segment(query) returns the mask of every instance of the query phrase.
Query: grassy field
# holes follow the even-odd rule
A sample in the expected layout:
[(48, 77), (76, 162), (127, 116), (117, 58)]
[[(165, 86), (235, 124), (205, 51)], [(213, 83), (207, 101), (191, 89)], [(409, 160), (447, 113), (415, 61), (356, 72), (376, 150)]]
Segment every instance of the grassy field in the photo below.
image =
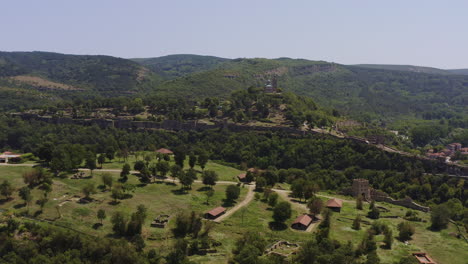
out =
[[(168, 214), (173, 217), (181, 211), (192, 211), (203, 213), (217, 206), (224, 206), (228, 208), (235, 206), (224, 203), (226, 185), (215, 185), (215, 194), (210, 200), (209, 204), (206, 204), (205, 187), (201, 184), (194, 184), (189, 192), (181, 192), (180, 185), (175, 185), (170, 182), (158, 182), (142, 186), (136, 176), (130, 176), (128, 182), (138, 186), (132, 194), (133, 198), (121, 200), (119, 204), (113, 205), (113, 200), (110, 196), (111, 192), (98, 189), (96, 193), (90, 196), (96, 201), (88, 204), (80, 204), (76, 200), (84, 196), (81, 192), (82, 187), (92, 181), (97, 186), (101, 185), (100, 173), (95, 173), (92, 179), (67, 179), (54, 178), (53, 190), (49, 196), (49, 200), (42, 213), (36, 216), (40, 219), (53, 220), (57, 223), (91, 235), (105, 236), (112, 233), (110, 221), (112, 212), (119, 211), (123, 212), (129, 216), (132, 212), (136, 211), (136, 207), (141, 204), (145, 205), (148, 209), (148, 216), (143, 229), (143, 235), (147, 240), (148, 247), (170, 246), (170, 241), (161, 244), (167, 237), (171, 237), (171, 221), (168, 229), (159, 229), (150, 227), (151, 221), (160, 214)], [(19, 188), (25, 185), (22, 180), (22, 173), (31, 169), (23, 167), (6, 167), (0, 167), (0, 181), (7, 179)], [(0, 204), (0, 208), (14, 210), (18, 212), (27, 210), (16, 191), (13, 200)], [(32, 192), (34, 201), (29, 207), (30, 214), (34, 215), (41, 208), (34, 202), (42, 196), (42, 191), (36, 188)], [(98, 209), (105, 209), (107, 216), (102, 227), (94, 230), (93, 225), (99, 222), (96, 216)], [(241, 194), (239, 201), (245, 198), (248, 188), (241, 188)], [(80, 210), (88, 211), (89, 215), (81, 216), (76, 212)], [(59, 214), (56, 208), (58, 204), (63, 218), (58, 219)], [(117, 172), (113, 174), (115, 180), (119, 177)]]
[[(205, 170), (212, 170), (218, 173), (219, 177), (219, 180), (224, 181), (237, 181), (237, 175), (238, 175), (244, 172), (237, 169), (219, 164), (212, 161), (208, 161), (206, 165)], [(122, 159), (116, 159), (111, 162), (107, 162), (103, 164), (103, 169), (121, 169), (125, 163)], [(127, 160), (127, 163), (131, 165), (132, 169), (134, 164), (137, 160), (136, 155), (130, 155)], [(184, 164), (184, 169), (189, 169), (188, 157)], [(197, 165), (193, 168), (200, 172), (202, 171), (201, 166)], [(174, 160), (172, 156), (169, 162), (171, 166), (174, 165)], [(154, 158), (151, 163), (157, 162)], [(141, 154), (137, 159), (142, 159)], [(150, 154), (150, 151), (145, 153)]]
[[(426, 222), (411, 222), (415, 227), (415, 233), (412, 240), (407, 245), (395, 238), (398, 234), (397, 225), (404, 220), (402, 218), (409, 209), (385, 203), (377, 203), (378, 206), (382, 206), (389, 210), (389, 212), (381, 212), (381, 218), (378, 220), (387, 224), (393, 230), (394, 242), (391, 250), (384, 249), (379, 247), (378, 252), (382, 263), (392, 263), (413, 252), (425, 252), (431, 256), (438, 264), (466, 264), (468, 259), (468, 243), (451, 235), (451, 233), (456, 233), (456, 227), (450, 223), (448, 228), (439, 232), (434, 232), (428, 229), (430, 225), (430, 213), (419, 212), (419, 216)], [(361, 215), (363, 220), (372, 222), (374, 221), (366, 217), (368, 210), (368, 204), (364, 204), (364, 211), (356, 210), (354, 201), (348, 202), (344, 201), (341, 213), (334, 213), (331, 228), (331, 237), (343, 242), (351, 241), (355, 247), (360, 243), (364, 234), (370, 225), (361, 222), (361, 230), (357, 231), (351, 228), (353, 221), (357, 214)], [(379, 246), (383, 245), (383, 235), (375, 236)], [(383, 218), (387, 216), (397, 216), (400, 218)], [(324, 202), (328, 198), (323, 198)]]
[[(215, 194), (207, 205), (203, 184), (196, 184), (186, 193), (180, 192), (180, 185), (175, 185), (169, 182), (157, 182), (141, 186), (136, 176), (129, 176), (129, 182), (137, 186), (132, 198), (121, 200), (119, 204), (113, 205), (109, 192), (98, 188), (96, 193), (91, 196), (96, 200), (88, 204), (79, 204), (76, 200), (84, 196), (81, 192), (82, 187), (92, 181), (97, 186), (101, 185), (100, 172), (95, 172), (93, 178), (79, 180), (54, 178), (53, 190), (49, 196), (49, 200), (42, 214), (38, 214), (36, 218), (54, 220), (59, 224), (94, 236), (107, 236), (112, 234), (110, 219), (113, 212), (120, 211), (129, 216), (140, 203), (148, 207), (148, 217), (144, 225), (143, 234), (148, 248), (157, 248), (164, 252), (170, 250), (173, 242), (171, 229), (173, 221), (165, 229), (151, 228), (150, 221), (160, 214), (168, 214), (174, 216), (181, 211), (194, 211), (202, 213), (217, 206), (224, 205), (225, 190), (226, 185), (215, 185)], [(312, 233), (290, 229), (291, 222), (304, 211), (302, 206), (293, 206), (293, 215), (286, 223), (287, 227), (283, 230), (273, 230), (269, 227), (272, 220), (272, 211), (265, 202), (253, 200), (250, 204), (236, 212), (222, 222), (217, 223), (210, 236), (221, 243), (217, 253), (203, 256), (191, 256), (194, 261), (202, 263), (224, 263), (230, 256), (236, 240), (245, 232), (259, 231), (271, 245), (280, 239), (295, 243), (302, 243), (312, 238)], [(419, 212), (419, 216), (426, 222), (412, 222), (416, 229), (416, 233), (408, 245), (395, 239), (392, 250), (378, 248), (378, 253), (383, 263), (392, 263), (413, 252), (420, 251), (427, 253), (440, 264), (466, 264), (468, 259), (467, 243), (455, 237), (456, 229), (454, 225), (449, 225), (448, 229), (438, 232), (429, 231), (430, 214)], [(360, 213), (364, 221), (373, 222), (367, 218), (368, 205), (361, 211), (355, 209), (354, 198), (339, 196), (344, 201), (341, 213), (333, 213), (330, 237), (343, 242), (351, 241), (354, 246), (358, 246), (369, 224), (361, 223), (362, 229), (358, 231), (351, 229), (352, 221)], [(394, 237), (398, 235), (397, 227), (408, 209), (384, 203), (377, 204), (386, 208), (390, 212), (382, 212), (380, 221), (387, 223), (393, 231)], [(7, 178), (17, 188), (24, 186), (22, 174), (32, 168), (1, 166), (0, 171), (0, 182)], [(27, 210), (16, 191), (13, 200), (0, 202), (0, 209), (10, 209), (19, 212)], [(42, 196), (42, 191), (35, 188), (33, 192), (34, 200), (29, 209), (30, 214), (34, 215), (40, 209), (35, 201)], [(108, 215), (101, 228), (92, 228), (98, 221), (96, 214), (98, 209), (104, 209)], [(217, 167), (218, 172), (225, 171), (236, 172), (231, 168), (214, 163), (213, 167)], [(247, 193), (247, 187), (241, 189), (241, 196), (238, 201), (242, 201)], [(382, 246), (383, 235), (377, 235), (376, 240)], [(320, 192), (320, 195), (337, 197), (331, 193)], [(79, 210), (86, 211), (90, 215), (80, 216)], [(56, 208), (58, 204), (63, 218), (58, 219), (59, 214)], [(397, 216), (401, 218), (383, 218), (387, 216)], [(119, 178), (116, 171), (113, 175), (114, 179)], [(325, 201), (329, 198), (321, 197)]]

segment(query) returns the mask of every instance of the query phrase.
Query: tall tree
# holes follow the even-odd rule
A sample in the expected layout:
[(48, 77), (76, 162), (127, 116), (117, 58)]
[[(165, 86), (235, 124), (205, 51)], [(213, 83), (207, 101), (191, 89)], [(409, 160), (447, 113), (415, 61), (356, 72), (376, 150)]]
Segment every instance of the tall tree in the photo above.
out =
[(105, 210), (101, 209), (99, 209), (97, 213), (97, 218), (100, 220), (101, 226), (103, 221), (106, 217), (106, 213)]
[(218, 175), (215, 171), (207, 170), (202, 172), (202, 180), (203, 184), (210, 186), (212, 188), (215, 184), (216, 186), (216, 182), (218, 179)]
[(199, 154), (197, 160), (199, 165), (202, 169), (203, 170), (204, 170), (209, 158), (209, 157), (208, 153), (204, 150), (201, 150)]
[(0, 186), (0, 194), (6, 198), (6, 199), (10, 199), (14, 191), (14, 187), (12, 185), (8, 180), (4, 180)]
[(292, 212), (290, 203), (283, 201), (285, 202), (281, 202), (276, 205), (273, 210), (273, 217), (274, 221), (279, 223), (283, 223), (288, 219), (291, 217)]

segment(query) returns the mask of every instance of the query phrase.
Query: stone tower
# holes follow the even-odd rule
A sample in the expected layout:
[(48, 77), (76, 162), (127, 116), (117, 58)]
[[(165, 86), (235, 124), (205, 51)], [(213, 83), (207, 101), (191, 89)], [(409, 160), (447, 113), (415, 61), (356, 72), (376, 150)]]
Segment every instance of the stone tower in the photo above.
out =
[(353, 196), (358, 197), (356, 196), (361, 195), (363, 196), (365, 200), (371, 200), (371, 194), (369, 185), (369, 181), (365, 179), (354, 179), (353, 182), (352, 186), (352, 190)]

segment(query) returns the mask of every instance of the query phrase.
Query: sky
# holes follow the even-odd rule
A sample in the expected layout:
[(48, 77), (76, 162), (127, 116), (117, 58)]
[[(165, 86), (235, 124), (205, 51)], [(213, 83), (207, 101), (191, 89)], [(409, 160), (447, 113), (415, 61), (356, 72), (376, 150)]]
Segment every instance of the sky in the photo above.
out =
[(77, 1), (57, 0), (0, 0), (0, 51), (48, 51), (71, 54), (100, 54), (126, 58), (155, 57), (173, 54), (189, 54), (210, 55), (228, 58), (251, 57), (276, 58), (281, 57), (300, 58), (348, 64), (372, 63), (377, 64), (406, 64), (437, 67), (447, 69), (468, 67), (468, 1), (442, 0), (283, 0), (185, 0), (81, 0)]

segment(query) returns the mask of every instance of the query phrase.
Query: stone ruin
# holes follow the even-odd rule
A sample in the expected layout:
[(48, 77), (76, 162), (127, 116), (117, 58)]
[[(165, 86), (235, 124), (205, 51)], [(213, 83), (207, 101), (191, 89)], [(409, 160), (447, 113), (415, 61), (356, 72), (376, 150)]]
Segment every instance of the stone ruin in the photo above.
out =
[(368, 201), (374, 200), (378, 202), (385, 202), (396, 205), (406, 207), (408, 208), (425, 212), (429, 212), (431, 208), (420, 205), (416, 203), (409, 197), (403, 198), (405, 199), (396, 200), (390, 197), (387, 193), (374, 189), (369, 185), (369, 181), (365, 179), (354, 179), (353, 182), (352, 187), (344, 190), (343, 191), (344, 194), (351, 195), (355, 197), (362, 195), (365, 200)]

